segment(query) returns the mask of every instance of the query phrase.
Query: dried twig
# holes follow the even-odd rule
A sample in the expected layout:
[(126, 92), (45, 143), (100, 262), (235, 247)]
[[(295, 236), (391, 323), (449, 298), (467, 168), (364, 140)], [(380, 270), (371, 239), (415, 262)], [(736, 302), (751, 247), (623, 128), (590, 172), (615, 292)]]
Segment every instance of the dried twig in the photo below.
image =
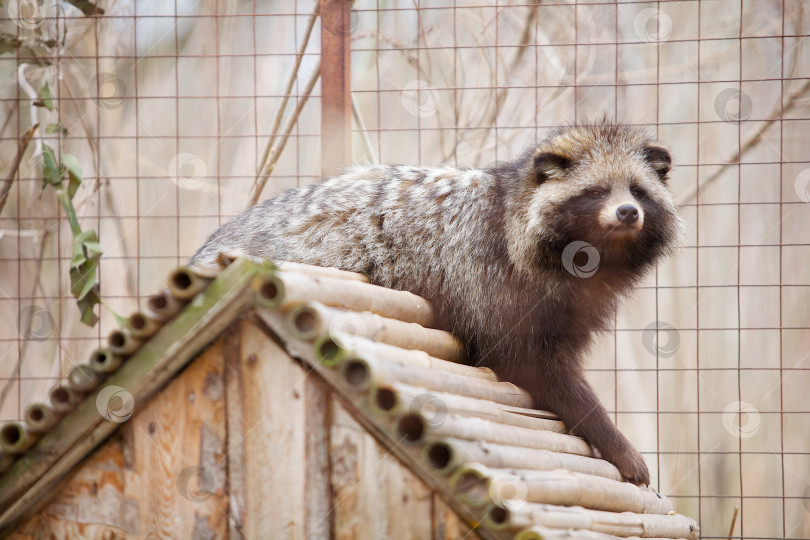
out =
[(728, 167), (734, 165), (739, 165), (742, 157), (760, 142), (763, 135), (768, 129), (778, 121), (781, 121), (789, 111), (796, 107), (801, 100), (799, 98), (810, 91), (810, 80), (807, 80), (803, 86), (796, 92), (791, 95), (782, 107), (777, 106), (770, 116), (769, 120), (765, 121), (753, 135), (743, 144), (735, 155), (730, 158), (718, 169), (712, 174), (704, 179), (698, 186), (693, 188), (682, 198), (682, 202), (687, 202), (696, 199), (699, 190), (707, 186), (717, 180)]
[[(526, 52), (528, 51), (531, 44), (531, 30), (535, 22), (537, 15), (537, 6), (530, 6), (530, 12), (519, 41), (519, 46), (509, 68), (508, 73), (512, 73), (516, 71)], [(496, 96), (492, 107), (488, 108), (486, 118), (480, 125), (486, 128), (480, 136), (482, 145), (492, 129), (495, 125), (496, 119), (506, 99), (510, 86), (504, 86), (496, 92)], [(467, 139), (466, 135), (469, 131), (465, 131), (457, 141), (449, 155), (443, 157), (441, 161), (443, 163), (447, 162), (452, 156), (456, 154), (461, 143)]]
[[(507, 73), (512, 73), (516, 71), (529, 47), (531, 44), (531, 30), (537, 16), (538, 9), (534, 6), (530, 6), (530, 11), (519, 42), (519, 46)], [(494, 106), (489, 109), (487, 117), (483, 125), (488, 126), (484, 136), (485, 138), (494, 125), (497, 115), (505, 101), (510, 86), (504, 86), (497, 92)]]
[(288, 119), (281, 137), (276, 144), (273, 145), (269, 153), (269, 158), (261, 171), (254, 184), (248, 205), (250, 207), (256, 205), (269, 177), (278, 161), (289, 137), (296, 124), (302, 110), (308, 100), (315, 85), (320, 76), (320, 61), (309, 80), (296, 108)]
[(298, 72), (301, 63), (316, 21), (319, 15), (320, 1), (318, 1), (308, 21), (308, 25), (304, 35), (303, 40), (296, 55), (295, 63), (288, 79), (281, 103), (274, 119), (262, 157), (257, 167), (257, 173), (254, 183), (254, 189), (267, 163), (276, 135), (281, 124), (292, 89), (297, 77)]
[(0, 191), (0, 214), (4, 207), (15, 176), (18, 170), (23, 157), (32, 138), (39, 124), (34, 124), (27, 129), (19, 142), (17, 152), (11, 166), (9, 173), (6, 178)]
[[(395, 37), (375, 31), (366, 31), (364, 32), (357, 32), (352, 35), (351, 40), (352, 42), (364, 39), (372, 38), (382, 44), (388, 45), (392, 48), (387, 50), (395, 51), (403, 55), (408, 63), (416, 69), (419, 77), (426, 81), (430, 79), (429, 74), (420, 63), (416, 53), (414, 47), (406, 44)], [(385, 49), (379, 48), (380, 51)]]
[(730, 527), (728, 535), (728, 540), (732, 540), (733, 533), (738, 515), (739, 511), (739, 505), (738, 502), (735, 506), (733, 513)]
[(377, 159), (365, 124), (359, 110), (359, 107), (353, 94), (351, 94), (351, 99), (352, 111), (355, 122), (363, 137), (363, 140), (365, 144), (367, 153), (370, 157), (372, 163), (376, 163)]
[(19, 101), (15, 100), (13, 104), (9, 108), (5, 117), (6, 118), (3, 123), (0, 127), (0, 137), (2, 137), (12, 120), (15, 116), (13, 113), (19, 109)]

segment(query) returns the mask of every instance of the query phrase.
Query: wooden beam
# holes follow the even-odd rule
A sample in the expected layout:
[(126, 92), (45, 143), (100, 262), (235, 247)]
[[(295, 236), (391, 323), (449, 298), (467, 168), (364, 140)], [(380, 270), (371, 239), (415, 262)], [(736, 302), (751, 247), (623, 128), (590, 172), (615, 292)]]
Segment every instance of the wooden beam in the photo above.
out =
[(321, 145), (321, 175), (327, 177), (336, 175), (342, 167), (349, 165), (352, 159), (351, 144), (351, 111), (350, 68), (351, 46), (351, 0), (321, 0), (321, 82), (322, 90)]

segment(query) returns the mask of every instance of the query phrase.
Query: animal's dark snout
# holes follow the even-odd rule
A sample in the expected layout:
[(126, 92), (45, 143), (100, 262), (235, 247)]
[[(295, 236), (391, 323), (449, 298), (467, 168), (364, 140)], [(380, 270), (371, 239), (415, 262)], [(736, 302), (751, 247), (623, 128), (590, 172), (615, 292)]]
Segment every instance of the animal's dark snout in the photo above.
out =
[(630, 225), (634, 223), (638, 220), (639, 216), (639, 211), (637, 207), (631, 204), (624, 204), (619, 206), (616, 212), (618, 220), (623, 223)]

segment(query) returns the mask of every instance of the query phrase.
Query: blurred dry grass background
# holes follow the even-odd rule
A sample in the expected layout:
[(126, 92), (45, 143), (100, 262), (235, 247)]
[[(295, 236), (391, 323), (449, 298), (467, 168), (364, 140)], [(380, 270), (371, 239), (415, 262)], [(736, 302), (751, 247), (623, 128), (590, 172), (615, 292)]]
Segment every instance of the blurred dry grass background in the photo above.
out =
[[(704, 537), (727, 537), (735, 504), (742, 508), (732, 535), (747, 538), (810, 538), (810, 206), (810, 4), (801, 0), (732, 0), (602, 3), (465, 2), (463, 7), (450, 1), (356, 0), (352, 19), (352, 87), (362, 125), (356, 121), (353, 144), (355, 162), (485, 165), (513, 157), (555, 125), (603, 116), (646, 126), (671, 147), (677, 164), (670, 183), (690, 230), (684, 248), (658, 269), (616, 315), (615, 331), (601, 338), (591, 354), (589, 377), (618, 424), (649, 459), (654, 486), (675, 499), (678, 511), (700, 519)], [(24, 79), (36, 90), (47, 80), (58, 103), (54, 112), (36, 108), (40, 124), (61, 122), (68, 134), (37, 134), (80, 159), (86, 179), (75, 198), (83, 228), (98, 230), (102, 246), (100, 323), (92, 329), (82, 325), (69, 287), (70, 233), (51, 189), (40, 192), (41, 160), (29, 146), (0, 219), (0, 420), (15, 419), (75, 362), (83, 361), (117, 323), (111, 311), (128, 316), (141, 298), (159, 289), (168, 271), (186, 260), (216, 226), (245, 208), (265, 144), (314, 5), (312, 0), (169, 2), (112, 0), (100, 3), (107, 14), (91, 20), (70, 5), (60, 4), (60, 17), (26, 25), (6, 16), (14, 1), (0, 11), (0, 30), (15, 36), (57, 40), (45, 49), (53, 63), (23, 68)], [(320, 88), (315, 85), (262, 197), (320, 179)], [(0, 177), (8, 175), (20, 135), (32, 124), (31, 110), (14, 52), (0, 56)], [(319, 23), (303, 58), (293, 95), (299, 95), (319, 61)]]

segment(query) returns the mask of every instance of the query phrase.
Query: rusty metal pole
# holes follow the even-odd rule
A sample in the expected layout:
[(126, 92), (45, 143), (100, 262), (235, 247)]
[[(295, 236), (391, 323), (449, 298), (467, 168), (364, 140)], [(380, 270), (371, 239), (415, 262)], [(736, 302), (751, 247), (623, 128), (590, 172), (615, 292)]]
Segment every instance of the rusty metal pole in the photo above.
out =
[(350, 66), (351, 46), (350, 42), (351, 30), (351, 10), (352, 0), (321, 0), (321, 75), (322, 97), (321, 136), (321, 176), (328, 177), (337, 174), (341, 168), (351, 164), (351, 121)]

